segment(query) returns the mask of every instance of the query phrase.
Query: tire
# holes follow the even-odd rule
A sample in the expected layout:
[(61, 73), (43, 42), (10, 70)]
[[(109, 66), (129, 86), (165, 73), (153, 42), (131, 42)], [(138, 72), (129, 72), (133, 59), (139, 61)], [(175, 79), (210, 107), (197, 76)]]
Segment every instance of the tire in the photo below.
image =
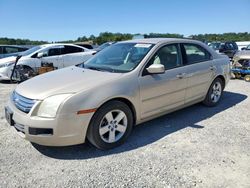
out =
[(123, 144), (130, 134), (132, 130), (133, 124), (133, 116), (131, 111), (129, 107), (125, 103), (118, 101), (112, 101), (105, 104), (96, 111), (92, 118), (88, 128), (87, 134), (87, 138), (91, 144), (100, 149), (105, 150), (113, 148)]
[(27, 66), (17, 66), (16, 70), (15, 71), (16, 77), (20, 77), (18, 79), (19, 82), (22, 82), (28, 79), (29, 79), (35, 75), (34, 71), (31, 67)]
[(250, 75), (246, 75), (245, 74), (244, 79), (246, 82), (250, 82)]
[(235, 77), (236, 79), (240, 79), (241, 78), (241, 74), (237, 73), (236, 72)]
[(206, 106), (212, 107), (217, 105), (220, 101), (221, 97), (223, 93), (224, 86), (222, 80), (220, 78), (216, 78), (212, 83), (207, 93), (206, 97), (203, 102)]

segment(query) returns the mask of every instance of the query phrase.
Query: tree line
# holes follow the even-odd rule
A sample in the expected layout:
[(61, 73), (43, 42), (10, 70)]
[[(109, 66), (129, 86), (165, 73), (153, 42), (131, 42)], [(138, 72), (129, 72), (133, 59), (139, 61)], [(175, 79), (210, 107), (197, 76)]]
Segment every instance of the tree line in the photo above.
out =
[[(129, 40), (133, 38), (133, 36), (138, 35), (142, 36), (145, 38), (184, 38), (184, 35), (180, 34), (162, 33), (137, 34), (121, 33), (101, 32), (98, 36), (90, 35), (89, 37), (85, 36), (79, 37), (75, 40), (59, 41), (56, 42), (70, 43), (85, 42), (91, 42), (94, 44), (101, 44), (108, 41), (118, 41)], [(234, 33), (212, 34), (201, 34), (188, 36), (188, 38), (209, 42), (216, 41), (222, 41), (220, 42), (229, 41), (250, 41), (250, 33), (246, 32), (241, 32), (243, 33)], [(0, 38), (0, 44), (11, 45), (37, 45), (49, 43), (48, 41), (41, 41), (25, 39), (18, 39), (8, 38), (4, 37), (6, 38)]]

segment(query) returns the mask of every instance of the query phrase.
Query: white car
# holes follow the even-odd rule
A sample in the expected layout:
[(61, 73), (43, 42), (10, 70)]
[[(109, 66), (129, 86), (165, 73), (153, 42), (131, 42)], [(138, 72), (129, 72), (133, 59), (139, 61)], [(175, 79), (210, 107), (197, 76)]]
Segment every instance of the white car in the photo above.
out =
[[(87, 49), (83, 47), (71, 44), (46, 44), (44, 45), (36, 46), (24, 52), (22, 52), (22, 56), (19, 60), (17, 64), (22, 66), (26, 72), (37, 72), (38, 68), (42, 66), (42, 63), (48, 63), (52, 64), (55, 69), (58, 69), (82, 63), (86, 61), (94, 55), (97, 51)], [(10, 79), (15, 62), (16, 58), (15, 56), (0, 59), (0, 80), (10, 80)]]

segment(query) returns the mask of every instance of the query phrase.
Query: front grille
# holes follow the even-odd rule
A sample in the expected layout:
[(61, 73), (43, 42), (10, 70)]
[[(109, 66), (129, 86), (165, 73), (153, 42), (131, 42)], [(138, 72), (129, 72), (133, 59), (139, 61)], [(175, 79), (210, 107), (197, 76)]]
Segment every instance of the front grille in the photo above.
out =
[(20, 110), (26, 113), (29, 113), (34, 104), (35, 104), (36, 100), (31, 99), (24, 97), (20, 95), (16, 92), (14, 91), (12, 95), (12, 100), (16, 107)]

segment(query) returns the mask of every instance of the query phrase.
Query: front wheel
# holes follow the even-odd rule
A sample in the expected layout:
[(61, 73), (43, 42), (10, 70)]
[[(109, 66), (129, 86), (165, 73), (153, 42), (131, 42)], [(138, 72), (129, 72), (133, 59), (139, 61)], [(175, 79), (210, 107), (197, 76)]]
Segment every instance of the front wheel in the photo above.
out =
[(98, 148), (101, 149), (105, 150), (106, 149), (110, 149), (118, 146), (122, 144), (127, 138), (131, 132), (132, 131), (133, 121), (133, 117), (132, 113), (130, 109), (125, 103), (118, 101), (112, 101), (105, 104), (99, 109), (96, 112), (92, 118), (87, 133), (87, 137), (91, 144), (92, 144)]
[(206, 106), (214, 106), (218, 104), (221, 98), (223, 91), (223, 86), (224, 88), (222, 80), (220, 78), (216, 78), (212, 83), (207, 93), (206, 97), (203, 102)]

